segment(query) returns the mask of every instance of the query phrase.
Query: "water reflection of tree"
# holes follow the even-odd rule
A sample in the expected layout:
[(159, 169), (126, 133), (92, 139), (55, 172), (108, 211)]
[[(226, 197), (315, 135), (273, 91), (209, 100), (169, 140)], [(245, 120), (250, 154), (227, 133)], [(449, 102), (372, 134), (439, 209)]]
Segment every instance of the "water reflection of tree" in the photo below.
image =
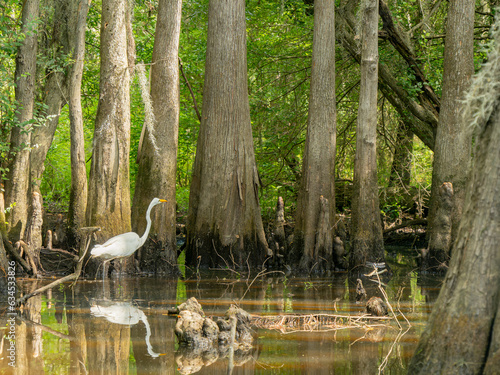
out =
[[(146, 283), (143, 279), (134, 279), (120, 284), (121, 288), (111, 288), (110, 295), (107, 295), (105, 300), (109, 308), (112, 304), (123, 309), (128, 315), (129, 322), (125, 321), (120, 325), (116, 319), (113, 324), (109, 319), (98, 318), (90, 320), (90, 324), (86, 324), (85, 329), (90, 372), (100, 369), (101, 361), (89, 358), (96, 356), (104, 357), (104, 361), (112, 364), (105, 373), (122, 373), (118, 370), (125, 365), (128, 372), (129, 364), (129, 355), (133, 356), (136, 366), (137, 374), (150, 373), (160, 373), (164, 374), (173, 373), (175, 368), (174, 356), (175, 346), (174, 328), (176, 320), (163, 314), (145, 314), (147, 306), (137, 306), (129, 300), (133, 296), (136, 301), (158, 301), (158, 303), (166, 303), (167, 308), (174, 304), (177, 287), (177, 280), (159, 280), (155, 283), (150, 280)], [(154, 352), (166, 354), (154, 358)], [(118, 302), (112, 295), (121, 297)], [(146, 285), (154, 285), (153, 290)], [(102, 303), (100, 312), (104, 311)], [(160, 295), (162, 300), (157, 300)], [(106, 343), (106, 335), (109, 336)], [(128, 301), (123, 300), (128, 297)]]
[[(46, 312), (55, 307), (54, 316), (59, 323), (63, 322), (66, 315), (68, 334), (64, 334), (41, 324), (42, 295), (34, 296), (26, 302), (23, 309), (24, 313), (21, 322), (16, 326), (17, 374), (31, 374), (42, 373), (46, 367), (69, 369), (71, 374), (115, 374), (128, 373), (130, 368), (135, 366), (137, 374), (150, 373), (174, 374), (175, 368), (174, 354), (175, 346), (174, 329), (175, 319), (162, 314), (147, 314), (148, 304), (167, 304), (165, 310), (175, 304), (175, 297), (177, 280), (162, 280), (153, 285), (151, 279), (133, 279), (118, 283), (113, 281), (103, 287), (100, 282), (89, 287), (88, 282), (77, 283), (74, 290), (54, 288), (48, 295)], [(124, 315), (130, 315), (129, 323), (118, 324), (103, 318), (91, 318), (89, 301), (96, 297), (106, 302), (108, 307), (112, 305), (127, 305), (132, 309)], [(41, 334), (43, 330), (51, 335), (45, 339), (44, 345), (61, 344), (69, 343), (69, 353), (64, 348), (53, 361), (46, 355), (55, 354), (45, 348), (45, 359), (41, 354), (42, 345)], [(167, 355), (154, 358), (152, 348)], [(138, 319), (132, 318), (134, 308)], [(132, 296), (138, 303), (131, 301)], [(126, 297), (129, 302), (123, 302)]]
[(127, 373), (129, 366), (130, 340), (130, 327), (111, 323), (103, 319), (87, 319), (85, 323), (88, 369), (89, 373), (116, 374)]
[(68, 327), (68, 334), (76, 338), (70, 341), (70, 370), (71, 374), (79, 375), (82, 374), (87, 374), (86, 368), (87, 358), (87, 350), (85, 328), (85, 321), (88, 320), (88, 313), (84, 310), (77, 307), (66, 312)]
[[(41, 320), (42, 300), (40, 295), (27, 301), (22, 311), (17, 311), (21, 316), (16, 319), (15, 332), (15, 368), (12, 374), (30, 374), (43, 373), (43, 365), (44, 365), (42, 352), (43, 346)], [(8, 342), (4, 342), (2, 356), (1, 367), (8, 368), (7, 364), (11, 361), (6, 359), (9, 354), (6, 353)], [(30, 283), (26, 292), (30, 292), (36, 289), (36, 283)]]

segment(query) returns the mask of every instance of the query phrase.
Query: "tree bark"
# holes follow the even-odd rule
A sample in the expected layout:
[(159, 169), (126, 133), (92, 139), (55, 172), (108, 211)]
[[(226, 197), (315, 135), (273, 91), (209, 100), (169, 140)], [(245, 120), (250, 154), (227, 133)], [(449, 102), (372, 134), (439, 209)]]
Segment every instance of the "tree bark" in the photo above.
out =
[[(44, 166), (48, 151), (51, 146), (58, 123), (61, 110), (66, 103), (69, 95), (69, 89), (75, 83), (66, 78), (70, 75), (70, 67), (65, 67), (63, 71), (50, 69), (45, 73), (48, 76), (44, 90), (44, 102), (47, 108), (46, 113), (47, 119), (44, 126), (35, 127), (32, 138), (33, 147), (30, 154), (31, 172), (31, 185), (34, 192), (39, 194), (35, 199), (40, 202), (41, 209), (43, 199), (40, 189)], [(77, 24), (77, 14), (78, 1), (56, 0), (54, 11), (55, 16), (52, 27), (53, 30), (47, 53), (61, 57), (71, 53), (75, 42), (72, 37), (71, 28)], [(42, 240), (41, 227), (38, 231), (33, 230), (38, 224), (31, 221), (42, 215), (41, 210), (37, 215), (35, 207), (31, 207), (31, 214), (28, 219), (29, 233), (30, 237), (26, 239), (38, 259), (41, 246), (35, 249), (35, 244), (41, 244)], [(79, 184), (80, 194), (86, 194), (86, 177), (83, 185)], [(74, 166), (72, 166), (72, 175), (75, 171)], [(82, 126), (82, 140), (83, 138), (83, 124)], [(81, 226), (84, 226), (84, 222), (80, 222)], [(85, 164), (83, 172), (86, 173)]]
[(10, 142), (9, 159), (7, 178), (5, 182), (5, 207), (13, 206), (7, 217), (9, 225), (9, 237), (13, 243), (24, 236), (27, 219), (29, 202), (30, 180), (30, 153), (32, 125), (28, 122), (33, 119), (35, 88), (37, 41), (37, 25), (39, 14), (39, 0), (25, 0), (22, 12), (22, 23), (20, 32), (27, 36), (19, 47), (16, 59), (16, 67), (15, 78), (16, 82), (15, 97), (19, 107), (16, 116), (17, 125), (12, 128)]
[(413, 143), (413, 133), (405, 123), (401, 121), (397, 130), (395, 148), (389, 181), (389, 186), (393, 186), (400, 187), (406, 190), (408, 190), (410, 186), (411, 178)]
[(187, 228), (186, 263), (192, 266), (216, 266), (236, 268), (244, 268), (262, 265), (266, 258), (270, 256), (263, 228), (258, 197), (259, 179), (255, 161), (248, 95), (246, 43), (245, 0), (211, 0), (209, 4), (207, 51), (202, 116), (192, 180)]
[(495, 51), (487, 60), (496, 62), (485, 67), (479, 72), (477, 88), (489, 86), (493, 95), (488, 97), (482, 97), (480, 112), (489, 107), (493, 108), (493, 112), (480, 127), (474, 154), (473, 167), (470, 172), (465, 205), (456, 240), (453, 245), (450, 264), (444, 283), (429, 320), (410, 365), (408, 374), (497, 374), (500, 364), (500, 333), (499, 329), (500, 313), (500, 255), (499, 247), (500, 239), (500, 201), (497, 196), (500, 188), (500, 102), (496, 88), (498, 84), (499, 68), (490, 69), (492, 65), (497, 65), (500, 54), (498, 43), (500, 36), (497, 30)]
[(454, 191), (452, 183), (448, 182), (444, 182), (440, 187), (435, 200), (436, 208), (433, 219), (433, 228), (431, 241), (428, 248), (423, 251), (424, 258), (422, 265), (422, 270), (429, 270), (435, 272), (442, 272), (446, 271), (449, 262), (452, 243), (452, 216), (454, 204)]
[[(411, 129), (424, 144), (432, 150), (434, 149), (435, 139), (435, 134), (438, 121), (437, 113), (434, 108), (429, 107), (427, 101), (415, 101), (407, 91), (399, 85), (397, 80), (386, 65), (379, 63), (379, 80), (380, 90), (383, 94), (390, 102), (399, 114), (405, 123), (409, 124)], [(355, 41), (352, 31), (355, 27), (356, 22), (353, 18), (352, 9), (345, 7), (340, 9), (337, 14), (337, 39), (357, 62), (361, 64), (361, 55)]]
[(285, 219), (284, 202), (283, 198), (279, 195), (277, 202), (275, 215), (274, 228), (270, 235), (268, 239), (268, 244), (270, 248), (273, 252), (274, 257), (273, 261), (274, 265), (279, 268), (282, 267), (286, 256), (287, 256), (288, 250), (285, 231)]
[(26, 232), (24, 236), (25, 241), (28, 245), (30, 254), (36, 266), (36, 269), (42, 269), (40, 261), (40, 251), (42, 247), (42, 235), (43, 215), (42, 198), (41, 194), (36, 191), (32, 192), (28, 218), (28, 222), (26, 228)]
[(78, 243), (80, 242), (79, 229), (85, 226), (85, 216), (87, 201), (87, 180), (85, 154), (85, 149), (82, 108), (81, 103), (81, 87), (84, 63), (85, 49), (85, 33), (87, 16), (91, 0), (72, 0), (71, 5), (73, 18), (73, 23), (68, 25), (70, 38), (73, 48), (73, 55), (74, 63), (71, 69), (69, 77), (69, 109), (70, 125), (71, 147), (71, 186), (68, 219), (69, 236)]
[(417, 58), (412, 51), (412, 49), (401, 35), (401, 32), (394, 23), (389, 9), (386, 3), (382, 0), (379, 0), (379, 13), (383, 23), (383, 28), (387, 33), (388, 38), (390, 42), (399, 53), (403, 57), (414, 74), (416, 82), (421, 83), (422, 91), (420, 100), (423, 101), (430, 110), (434, 110), (436, 114), (439, 112), (440, 103), (440, 99), (429, 84), (424, 73), (417, 62)]
[(376, 139), (377, 120), (378, 70), (378, 0), (366, 0), (362, 2), (361, 22), (362, 26), (361, 53), (361, 76), (356, 143), (356, 151), (354, 165), (353, 196), (351, 224), (351, 249), (350, 264), (352, 268), (363, 265), (367, 262), (384, 263), (385, 259), (378, 193)]
[(157, 240), (154, 253), (145, 254), (146, 247), (141, 250), (141, 269), (145, 269), (147, 264), (151, 264), (155, 271), (170, 272), (177, 269), (176, 262), (177, 255), (176, 244), (176, 185), (177, 153), (179, 118), (179, 76), (178, 55), (181, 19), (182, 0), (160, 0), (158, 7), (158, 12), (151, 70), (151, 89), (152, 109), (154, 117), (150, 128), (144, 125), (142, 140), (138, 157), (139, 166), (137, 175), (132, 214), (133, 229), (139, 233), (143, 232), (146, 226), (145, 213), (150, 202), (155, 196), (168, 200), (165, 204), (153, 211), (151, 232)]
[[(301, 269), (310, 270), (314, 265), (316, 270), (328, 270), (333, 268), (332, 249), (324, 249), (318, 252), (318, 247), (331, 247), (333, 239), (333, 231), (335, 215), (335, 182), (336, 122), (335, 76), (335, 5), (333, 1), (327, 0), (316, 0), (314, 4), (314, 28), (311, 82), (308, 123), (302, 170), (301, 185), (299, 192), (297, 206), (293, 257), (298, 258)], [(328, 228), (327, 232), (318, 237), (321, 227)], [(317, 242), (321, 237), (323, 242), (321, 246)], [(322, 223), (320, 217), (328, 221)], [(297, 261), (291, 258), (292, 264)], [(323, 212), (326, 207), (329, 212)], [(325, 252), (331, 254), (325, 257)]]
[(134, 1), (127, 1), (126, 4), (125, 25), (126, 29), (127, 53), (127, 58), (128, 64), (129, 74), (132, 80), (135, 70), (136, 54), (136, 48), (134, 35), (132, 26), (134, 11)]
[[(32, 137), (32, 143), (37, 146), (31, 150), (31, 179), (34, 189), (40, 193), (40, 186), (44, 169), (44, 165), (48, 151), (51, 146), (58, 123), (61, 110), (66, 103), (68, 96), (68, 82), (66, 78), (69, 69), (64, 68), (64, 71), (56, 69), (49, 69), (45, 72), (47, 79), (43, 92), (47, 118), (44, 125), (35, 128)], [(69, 29), (75, 24), (76, 20), (70, 9), (70, 3), (66, 0), (56, 0), (54, 3), (54, 17), (52, 28), (52, 34), (47, 48), (45, 53), (59, 57), (71, 53), (71, 43), (69, 35)]]
[(44, 102), (47, 107), (46, 113), (47, 117), (44, 126), (39, 126), (34, 129), (32, 136), (32, 142), (35, 147), (31, 151), (30, 160), (31, 158), (31, 180), (35, 189), (39, 192), (43, 173), (45, 168), (44, 164), (49, 149), (52, 143), (59, 119), (60, 112), (65, 103), (65, 99), (67, 96), (67, 88), (64, 79), (64, 73), (60, 72), (49, 72), (46, 84), (44, 88), (45, 97)]
[(95, 126), (87, 208), (86, 214), (88, 226), (100, 226), (103, 231), (96, 233), (99, 242), (118, 234), (130, 231), (131, 227), (130, 220), (129, 152), (130, 148), (130, 106), (129, 89), (130, 81), (127, 51), (126, 18), (127, 6), (125, 0), (105, 0), (102, 5), (101, 38), (100, 95)]
[[(463, 208), (468, 167), (470, 163), (471, 147), (471, 140), (470, 133), (466, 131), (467, 124), (463, 119), (461, 104), (464, 98), (464, 92), (469, 87), (471, 77), (474, 72), (473, 43), (474, 31), (474, 0), (452, 0), (449, 7), (445, 45), (442, 103), (436, 137), (434, 153), (433, 173), (429, 214), (429, 223), (427, 235), (429, 239), (429, 258), (431, 267), (438, 264), (432, 264), (432, 259), (442, 259), (446, 257), (450, 249), (446, 244), (451, 245), (456, 236)], [(439, 233), (443, 231), (441, 227), (443, 212), (439, 212), (439, 190), (444, 182), (451, 182), (454, 190), (453, 201), (453, 210), (451, 216), (451, 242), (441, 241)]]
[(4, 184), (0, 180), (0, 267), (6, 271), (8, 270), (8, 263), (7, 254), (3, 243), (4, 239), (3, 237), (7, 234), (6, 225), (4, 199), (3, 191)]

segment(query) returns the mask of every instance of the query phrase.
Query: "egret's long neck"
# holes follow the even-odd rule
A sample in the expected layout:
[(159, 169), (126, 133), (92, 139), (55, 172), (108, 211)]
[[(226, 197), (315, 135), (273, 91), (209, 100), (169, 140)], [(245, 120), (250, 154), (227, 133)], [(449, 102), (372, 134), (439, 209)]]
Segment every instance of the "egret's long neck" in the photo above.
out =
[(152, 346), (150, 342), (151, 332), (150, 326), (149, 324), (146, 316), (142, 310), (139, 310), (140, 314), (140, 318), (143, 322), (145, 326), (146, 330), (146, 332), (145, 341), (147, 346), (147, 350), (150, 356), (154, 357), (158, 357), (160, 354), (154, 352)]
[(146, 218), (147, 224), (145, 231), (143, 235), (140, 239), (140, 246), (142, 246), (144, 244), (148, 237), (151, 227), (151, 221), (150, 214), (152, 209), (154, 205), (152, 204), (151, 203), (147, 210), (146, 214)]

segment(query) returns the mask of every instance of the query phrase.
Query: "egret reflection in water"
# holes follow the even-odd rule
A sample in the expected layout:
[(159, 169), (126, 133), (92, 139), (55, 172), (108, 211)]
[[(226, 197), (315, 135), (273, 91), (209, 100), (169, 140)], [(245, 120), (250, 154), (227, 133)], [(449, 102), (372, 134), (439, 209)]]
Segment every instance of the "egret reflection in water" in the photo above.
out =
[(100, 318), (101, 317), (114, 324), (127, 325), (131, 326), (137, 324), (140, 320), (144, 323), (146, 330), (145, 342), (146, 342), (148, 354), (155, 358), (165, 354), (154, 352), (150, 342), (151, 332), (150, 326), (145, 313), (130, 302), (103, 300), (98, 301), (100, 302), (93, 301), (90, 311), (92, 316)]

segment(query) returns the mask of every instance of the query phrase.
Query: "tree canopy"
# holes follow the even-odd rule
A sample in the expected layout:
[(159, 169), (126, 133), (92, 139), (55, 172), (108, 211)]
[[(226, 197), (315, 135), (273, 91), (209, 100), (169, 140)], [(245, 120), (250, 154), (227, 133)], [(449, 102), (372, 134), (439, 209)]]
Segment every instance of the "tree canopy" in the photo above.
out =
[[(379, 26), (379, 50), (380, 68), (378, 106), (379, 116), (377, 134), (378, 178), (382, 211), (385, 218), (393, 220), (416, 207), (421, 212), (430, 192), (433, 143), (442, 85), (445, 28), (448, 3), (439, 0), (428, 3), (397, 0), (381, 1), (381, 20)], [(295, 0), (246, 0), (248, 78), (250, 107), (256, 159), (261, 186), (259, 193), (264, 223), (272, 220), (277, 197), (284, 197), (286, 219), (291, 223), (296, 206), (306, 134), (311, 70), (314, 7), (311, 1)], [(187, 214), (189, 191), (199, 129), (205, 67), (208, 7), (208, 0), (184, 0), (179, 48), (180, 84), (180, 110), (176, 181), (176, 195), (179, 213)], [(337, 153), (335, 175), (337, 190), (337, 212), (350, 209), (350, 186), (352, 181), (360, 75), (358, 60), (359, 24), (355, 2), (336, 1), (336, 50)], [(0, 172), (5, 179), (8, 166), (10, 133), (18, 124), (15, 116), (14, 75), (17, 48), (26, 36), (18, 32), (23, 3), (7, 0), (0, 5), (1, 101)], [(71, 175), (68, 107), (64, 106), (61, 113), (57, 130), (46, 160), (41, 189), (46, 209), (52, 212), (66, 212), (69, 200)], [(73, 58), (51, 43), (51, 36), (57, 25), (56, 0), (42, 0), (39, 19), (33, 23), (39, 26), (35, 108), (30, 130), (44, 125), (47, 118), (43, 91), (47, 77), (73, 63)], [(92, 1), (87, 19), (85, 60), (82, 84), (82, 100), (87, 167), (89, 171), (95, 121), (99, 96), (99, 81), (101, 1)], [(135, 1), (133, 9), (132, 25), (136, 49), (136, 63), (145, 65), (147, 74), (151, 65), (158, 1)], [(411, 180), (401, 194), (394, 194), (389, 181), (401, 123), (407, 124), (416, 136), (412, 141)], [(137, 171), (137, 153), (145, 115), (138, 75), (134, 72), (131, 78), (130, 184), (133, 195)], [(485, 59), (485, 47), (493, 19), (496, 0), (476, 1), (474, 60), (477, 69)]]

